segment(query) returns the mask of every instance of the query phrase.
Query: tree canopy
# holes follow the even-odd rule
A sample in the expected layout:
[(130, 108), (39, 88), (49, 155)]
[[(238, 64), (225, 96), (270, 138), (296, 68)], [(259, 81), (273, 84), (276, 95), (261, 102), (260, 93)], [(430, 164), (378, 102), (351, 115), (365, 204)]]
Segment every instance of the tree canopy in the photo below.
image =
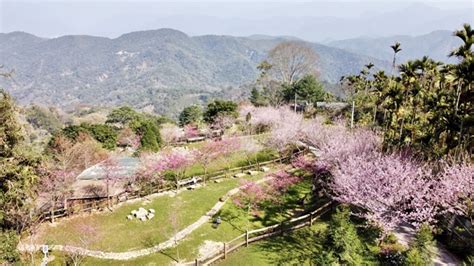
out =
[(232, 101), (216, 100), (208, 104), (204, 114), (204, 120), (209, 123), (213, 123), (218, 117), (224, 116), (237, 117), (238, 113), (237, 112), (237, 107), (238, 107), (236, 103)]
[(202, 109), (200, 106), (196, 105), (190, 105), (192, 106), (185, 107), (179, 116), (179, 122), (180, 126), (188, 125), (189, 124), (201, 122), (203, 114)]
[(33, 207), (31, 199), (35, 197), (33, 187), (38, 178), (36, 171), (36, 167), (38, 164), (38, 157), (35, 156), (28, 152), (28, 148), (22, 145), (24, 138), (21, 126), (18, 122), (16, 108), (14, 101), (5, 91), (0, 90), (0, 241), (0, 264), (4, 262), (12, 262), (18, 259), (18, 253), (16, 250), (18, 239), (17, 234), (29, 224), (30, 218), (29, 214)]

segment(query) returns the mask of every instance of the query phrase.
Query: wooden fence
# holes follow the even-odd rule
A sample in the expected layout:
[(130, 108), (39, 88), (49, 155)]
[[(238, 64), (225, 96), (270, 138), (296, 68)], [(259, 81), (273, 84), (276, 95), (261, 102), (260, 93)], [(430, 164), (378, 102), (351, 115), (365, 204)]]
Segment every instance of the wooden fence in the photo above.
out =
[(282, 223), (254, 230), (249, 231), (225, 243), (224, 244), (221, 250), (206, 258), (196, 259), (193, 261), (179, 264), (188, 266), (195, 265), (209, 265), (221, 259), (226, 259), (228, 254), (233, 251), (234, 251), (243, 246), (247, 246), (251, 243), (274, 236), (278, 235), (301, 228), (305, 226), (312, 226), (314, 221), (320, 218), (324, 214), (336, 207), (337, 203), (333, 201), (330, 201), (319, 208), (307, 214), (282, 222)]
[[(139, 190), (130, 191), (126, 191), (119, 194), (107, 197), (108, 196), (104, 196), (81, 198), (73, 198), (67, 199), (63, 206), (56, 209), (43, 210), (36, 214), (34, 219), (35, 223), (50, 221), (54, 222), (55, 219), (68, 216), (74, 214), (85, 212), (91, 212), (95, 210), (105, 210), (109, 205), (111, 206), (130, 200), (154, 194), (172, 190), (176, 188), (176, 184), (169, 182), (161, 186), (154, 187), (146, 194)], [(249, 165), (216, 171), (203, 176), (198, 176), (186, 179), (180, 180), (180, 183), (185, 185), (180, 186), (180, 188), (185, 188), (204, 181), (210, 181), (230, 177), (238, 173), (242, 173), (249, 170), (261, 168), (263, 166), (279, 163), (286, 162), (295, 156), (305, 153), (308, 150), (304, 149), (293, 153), (291, 155)], [(194, 178), (197, 182), (192, 182)]]

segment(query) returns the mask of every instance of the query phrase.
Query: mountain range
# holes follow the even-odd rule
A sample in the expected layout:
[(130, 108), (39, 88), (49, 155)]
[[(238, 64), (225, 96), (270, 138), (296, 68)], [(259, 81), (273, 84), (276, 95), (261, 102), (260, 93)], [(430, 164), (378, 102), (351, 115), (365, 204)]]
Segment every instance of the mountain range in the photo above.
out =
[[(240, 37), (212, 35), (190, 36), (174, 29), (161, 29), (127, 33), (117, 38), (111, 38), (82, 35), (72, 35), (55, 38), (43, 38), (22, 32), (0, 33), (0, 64), (15, 71), (12, 80), (0, 80), (0, 85), (10, 91), (22, 104), (36, 103), (66, 107), (72, 107), (80, 105), (95, 105), (108, 106), (129, 105), (162, 114), (175, 115), (185, 106), (195, 103), (203, 104), (214, 98), (242, 99), (248, 96), (251, 84), (258, 76), (257, 66), (265, 57), (268, 51), (280, 42), (288, 40), (303, 41), (291, 36), (278, 37), (263, 35), (253, 35), (249, 37)], [(387, 38), (362, 38), (333, 42), (325, 44), (307, 42), (319, 55), (320, 79), (329, 84), (337, 83), (341, 76), (358, 73), (364, 65), (370, 62), (375, 63), (376, 69), (389, 70), (392, 53), (389, 46), (396, 40), (402, 42), (403, 51), (399, 56), (405, 59), (427, 54), (439, 59), (457, 45), (449, 32), (439, 31), (421, 37), (398, 36)], [(335, 86), (326, 86), (332, 90)]]
[(399, 35), (378, 38), (364, 37), (334, 41), (326, 43), (328, 46), (340, 48), (349, 51), (360, 54), (373, 56), (382, 60), (392, 60), (393, 56), (393, 52), (389, 47), (396, 42), (401, 42), (402, 51), (396, 55), (400, 63), (411, 59), (420, 58), (426, 55), (436, 60), (444, 62), (455, 62), (456, 58), (451, 58), (447, 55), (456, 47), (457, 47), (463, 42), (458, 38), (453, 37), (452, 31), (439, 30), (426, 34), (417, 36)]
[[(0, 34), (0, 61), (6, 68), (15, 70), (14, 81), (0, 81), (22, 103), (38, 103), (65, 106), (71, 106), (81, 104), (108, 105), (121, 105), (126, 104), (141, 108), (152, 108), (156, 113), (176, 114), (183, 106), (193, 103), (203, 103), (213, 97), (242, 98), (248, 93), (248, 89), (238, 88), (254, 81), (258, 74), (256, 66), (265, 58), (267, 51), (288, 37), (253, 36), (249, 37), (215, 36), (211, 35), (191, 37), (179, 31), (168, 29), (154, 30), (128, 33), (114, 39), (99, 37), (77, 35), (48, 39), (21, 32)], [(338, 81), (340, 76), (358, 72), (367, 62), (373, 62), (381, 68), (388, 68), (388, 62), (315, 43), (307, 43), (320, 55), (320, 65), (321, 79), (333, 83)]]

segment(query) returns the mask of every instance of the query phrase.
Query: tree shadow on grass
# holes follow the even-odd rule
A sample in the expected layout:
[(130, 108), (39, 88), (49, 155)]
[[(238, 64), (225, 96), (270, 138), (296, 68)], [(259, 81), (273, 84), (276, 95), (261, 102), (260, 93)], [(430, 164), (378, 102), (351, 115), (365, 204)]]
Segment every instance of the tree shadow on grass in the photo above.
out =
[(239, 223), (240, 218), (241, 220), (242, 214), (243, 216), (242, 211), (238, 210), (230, 211), (232, 210), (219, 210), (213, 218), (220, 216), (222, 220), (222, 221), (226, 222), (230, 225), (236, 230), (241, 232), (245, 232), (245, 230)]
[(263, 217), (258, 218), (264, 226), (268, 226), (288, 219), (294, 216), (296, 211), (304, 211), (304, 204), (307, 193), (311, 190), (305, 187), (309, 185), (302, 182), (290, 188), (284, 195), (280, 202), (277, 203), (269, 201), (264, 203), (262, 207), (262, 211), (264, 211)]
[(170, 249), (165, 249), (167, 250), (162, 250), (158, 253), (160, 253), (167, 257), (176, 262), (179, 262), (177, 258), (173, 256), (176, 254), (172, 255), (172, 253), (176, 253), (176, 252)]
[(265, 253), (267, 260), (271, 261), (272, 264), (279, 265), (298, 265), (311, 264), (310, 262), (315, 261), (317, 257), (325, 253), (324, 246), (327, 237), (325, 230), (313, 230), (309, 228), (304, 228), (299, 230), (284, 234), (280, 236), (273, 237), (257, 244), (259, 249)]
[(147, 236), (142, 240), (141, 241), (144, 246), (148, 248), (152, 247), (160, 243), (157, 242), (159, 241), (157, 241), (153, 238), (154, 237), (150, 235), (148, 236)]

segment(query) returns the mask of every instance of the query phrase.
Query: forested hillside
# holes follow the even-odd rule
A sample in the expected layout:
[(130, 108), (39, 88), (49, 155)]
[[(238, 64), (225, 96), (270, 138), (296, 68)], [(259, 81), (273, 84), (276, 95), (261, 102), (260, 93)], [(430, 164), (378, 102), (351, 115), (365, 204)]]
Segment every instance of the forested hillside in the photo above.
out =
[[(258, 74), (257, 65), (265, 58), (266, 52), (285, 38), (249, 38), (225, 36), (203, 36), (191, 37), (181, 32), (170, 29), (135, 32), (123, 35), (115, 39), (87, 36), (67, 36), (51, 39), (40, 38), (26, 33), (16, 32), (0, 35), (0, 63), (9, 69), (15, 69), (14, 81), (0, 81), (21, 103), (32, 102), (65, 106), (73, 106), (78, 104), (111, 105), (128, 104), (138, 108), (152, 107), (156, 113), (176, 114), (184, 106), (194, 103), (205, 103), (209, 98), (222, 97), (237, 99), (246, 97), (249, 89), (238, 89), (253, 82)], [(318, 44), (308, 44), (320, 55), (320, 79), (336, 83), (342, 75), (355, 74), (370, 61), (383, 68), (389, 66), (389, 63)]]

